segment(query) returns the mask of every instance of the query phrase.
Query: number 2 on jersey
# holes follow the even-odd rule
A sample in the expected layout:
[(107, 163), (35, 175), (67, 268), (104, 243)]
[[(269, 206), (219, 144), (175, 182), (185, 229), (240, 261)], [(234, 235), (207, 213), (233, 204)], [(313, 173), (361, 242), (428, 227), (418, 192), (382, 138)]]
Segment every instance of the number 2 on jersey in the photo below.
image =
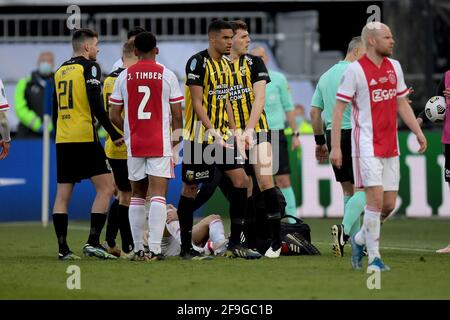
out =
[(150, 88), (147, 86), (138, 86), (138, 92), (140, 93), (144, 93), (144, 95), (139, 105), (138, 110), (138, 119), (141, 120), (146, 120), (151, 119), (151, 112), (148, 112), (144, 111), (145, 108), (149, 100), (151, 95)]

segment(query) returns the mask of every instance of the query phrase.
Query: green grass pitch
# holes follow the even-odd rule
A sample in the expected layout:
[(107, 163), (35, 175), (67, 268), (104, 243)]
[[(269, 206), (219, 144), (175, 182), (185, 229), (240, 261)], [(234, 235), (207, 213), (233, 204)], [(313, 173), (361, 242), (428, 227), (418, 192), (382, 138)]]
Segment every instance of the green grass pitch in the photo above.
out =
[[(364, 271), (357, 272), (352, 270), (350, 264), (350, 246), (346, 246), (346, 255), (343, 259), (332, 256), (329, 231), (332, 224), (338, 223), (338, 219), (306, 219), (312, 230), (312, 241), (322, 251), (322, 256), (306, 256), (284, 257), (275, 260), (263, 259), (256, 261), (248, 261), (237, 259), (217, 258), (211, 261), (184, 261), (176, 257), (157, 262), (102, 261), (95, 258), (84, 258), (80, 261), (61, 262), (56, 259), (57, 247), (53, 227), (44, 228), (36, 224), (0, 224), (0, 299), (221, 299), (450, 299), (450, 254), (435, 254), (435, 250), (447, 245), (450, 240), (450, 220), (435, 219), (391, 219), (382, 226), (381, 252), (384, 260), (393, 270), (381, 274), (380, 289), (369, 290), (366, 285), (369, 275)], [(74, 252), (81, 255), (81, 248), (87, 238), (87, 222), (71, 222), (69, 224), (69, 244)], [(71, 264), (79, 265), (81, 272), (81, 290), (69, 290), (65, 284), (70, 275), (65, 272)]]

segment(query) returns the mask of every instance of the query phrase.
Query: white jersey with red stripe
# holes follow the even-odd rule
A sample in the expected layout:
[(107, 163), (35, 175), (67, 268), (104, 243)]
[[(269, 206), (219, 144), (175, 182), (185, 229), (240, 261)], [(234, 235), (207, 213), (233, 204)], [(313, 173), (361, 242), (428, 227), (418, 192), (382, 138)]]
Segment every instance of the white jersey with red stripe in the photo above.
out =
[(0, 111), (5, 111), (9, 109), (9, 106), (6, 98), (6, 94), (4, 88), (2, 80), (0, 78)]
[(176, 75), (170, 70), (163, 65), (151, 60), (141, 60), (121, 73), (116, 80), (113, 92), (109, 99), (110, 105), (124, 105), (125, 112), (124, 125), (124, 137), (127, 148), (127, 152), (128, 156), (137, 157), (163, 157), (172, 156), (171, 131), (170, 124), (171, 110), (170, 104), (178, 103), (184, 100)]
[(397, 98), (404, 97), (410, 92), (405, 83), (402, 69), (398, 61), (385, 57), (379, 68), (366, 55), (352, 63), (343, 75), (336, 97), (339, 101), (352, 102), (352, 157), (364, 157), (371, 156), (385, 158), (399, 156), (399, 150), (397, 132), (397, 113), (398, 107)]

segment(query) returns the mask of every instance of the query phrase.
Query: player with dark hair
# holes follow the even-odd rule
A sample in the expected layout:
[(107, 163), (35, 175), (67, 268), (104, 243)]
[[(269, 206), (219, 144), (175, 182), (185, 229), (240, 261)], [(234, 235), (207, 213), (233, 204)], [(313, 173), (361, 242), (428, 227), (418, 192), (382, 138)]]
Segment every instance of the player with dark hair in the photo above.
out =
[[(156, 62), (156, 57), (158, 50), (155, 36), (149, 32), (144, 32), (137, 35), (134, 41), (135, 53), (139, 58), (138, 62), (122, 72), (117, 78), (112, 95), (109, 100), (111, 104), (110, 114), (113, 122), (119, 129), (124, 130), (127, 149), (128, 176), (131, 181), (132, 192), (129, 210), (129, 216), (134, 243), (135, 261), (159, 260), (163, 258), (161, 251), (161, 243), (167, 215), (166, 208), (166, 197), (168, 185), (168, 179), (174, 178), (173, 165), (173, 154), (171, 133), (179, 131), (182, 127), (182, 118), (181, 103), (183, 99), (176, 76), (171, 70)], [(145, 254), (143, 241), (147, 216), (145, 209), (145, 200), (148, 193), (151, 198), (148, 216), (149, 243), (150, 251), (149, 256)], [(124, 110), (125, 119), (121, 118)]]
[[(247, 53), (250, 42), (250, 38), (247, 26), (242, 20), (231, 21), (234, 33), (232, 48), (228, 60), (231, 71), (230, 97), (233, 113), (234, 124), (237, 130), (241, 132), (242, 136), (245, 140), (249, 155), (249, 160), (252, 165), (265, 204), (266, 214), (270, 228), (272, 244), (264, 255), (270, 258), (278, 258), (281, 251), (280, 227), (281, 213), (279, 202), (273, 179), (273, 172), (271, 135), (264, 110), (266, 85), (270, 80), (267, 69), (261, 58)], [(248, 230), (254, 230), (255, 212), (252, 208), (251, 195), (248, 201), (250, 208), (247, 212), (246, 223)], [(254, 237), (252, 232), (247, 231), (246, 237), (251, 248)]]
[(56, 130), (57, 182), (57, 191), (53, 211), (53, 222), (59, 246), (59, 260), (80, 259), (70, 251), (66, 240), (68, 223), (68, 207), (75, 183), (79, 182), (84, 179), (90, 179), (96, 190), (96, 196), (91, 209), (91, 224), (89, 237), (83, 251), (86, 256), (94, 256), (106, 259), (115, 257), (104, 250), (99, 243), (99, 238), (106, 220), (106, 214), (108, 206), (114, 191), (112, 176), (107, 167), (105, 152), (98, 138), (94, 123), (96, 118), (109, 134), (114, 144), (119, 145), (123, 143), (123, 136), (115, 130), (104, 110), (101, 93), (101, 71), (99, 65), (95, 62), (98, 51), (98, 37), (95, 31), (88, 29), (79, 29), (73, 33), (72, 42), (74, 56), (62, 64), (55, 74), (55, 86), (53, 118)]
[[(127, 40), (132, 42), (138, 34), (145, 32), (147, 31), (143, 28), (139, 26), (136, 26), (127, 33)], [(113, 72), (119, 68), (123, 68), (124, 66), (124, 61), (122, 56), (121, 58), (116, 61), (113, 66), (111, 70), (111, 72)]]
[(230, 82), (230, 70), (224, 55), (229, 54), (232, 44), (233, 31), (231, 26), (227, 21), (217, 20), (210, 23), (208, 27), (208, 34), (209, 44), (207, 49), (193, 55), (186, 64), (186, 99), (183, 161), (182, 166), (182, 177), (183, 183), (181, 195), (178, 207), (178, 213), (181, 230), (181, 257), (187, 259), (202, 259), (201, 255), (192, 248), (192, 232), (194, 207), (199, 184), (210, 181), (213, 177), (215, 168), (219, 168), (231, 181), (233, 186), (230, 191), (230, 208), (231, 232), (228, 248), (231, 256), (249, 259), (261, 258), (260, 254), (241, 245), (240, 237), (247, 205), (247, 189), (249, 181), (241, 164), (237, 163), (236, 158), (229, 161), (223, 161), (222, 154), (235, 156), (235, 149), (226, 143), (229, 126), (228, 121), (232, 116), (232, 112), (228, 102), (228, 93)]

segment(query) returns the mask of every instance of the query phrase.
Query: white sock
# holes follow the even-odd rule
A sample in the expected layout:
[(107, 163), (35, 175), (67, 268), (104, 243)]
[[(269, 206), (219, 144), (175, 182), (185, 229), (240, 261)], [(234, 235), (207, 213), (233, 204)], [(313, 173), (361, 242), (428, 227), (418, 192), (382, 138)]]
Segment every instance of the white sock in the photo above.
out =
[(177, 242), (181, 245), (180, 229), (180, 225), (178, 220), (174, 220), (167, 224), (166, 222), (166, 227), (171, 236), (175, 238)]
[(145, 200), (145, 207), (146, 219), (148, 222), (148, 217), (150, 209), (150, 207), (151, 197), (147, 196)]
[(365, 230), (365, 237), (368, 254), (368, 260), (370, 264), (376, 256), (380, 258), (379, 248), (380, 228), (380, 218), (381, 212), (373, 210), (373, 209), (366, 206), (364, 216), (363, 223), (363, 227)]
[(364, 226), (362, 226), (358, 232), (357, 232), (355, 236), (355, 240), (358, 245), (364, 245), (366, 244), (365, 237), (365, 233)]
[(166, 199), (163, 197), (157, 196), (151, 198), (150, 206), (148, 223), (149, 233), (149, 245), (150, 251), (156, 254), (161, 254), (161, 243), (163, 235), (167, 217), (166, 204)]
[(209, 237), (211, 241), (215, 244), (224, 240), (225, 239), (224, 228), (222, 221), (220, 219), (216, 219), (209, 223)]
[(144, 205), (145, 200), (140, 198), (133, 198), (132, 196), (129, 208), (129, 215), (130, 225), (134, 243), (134, 251), (137, 252), (140, 250), (144, 250), (143, 243), (143, 237), (146, 225), (146, 217)]

